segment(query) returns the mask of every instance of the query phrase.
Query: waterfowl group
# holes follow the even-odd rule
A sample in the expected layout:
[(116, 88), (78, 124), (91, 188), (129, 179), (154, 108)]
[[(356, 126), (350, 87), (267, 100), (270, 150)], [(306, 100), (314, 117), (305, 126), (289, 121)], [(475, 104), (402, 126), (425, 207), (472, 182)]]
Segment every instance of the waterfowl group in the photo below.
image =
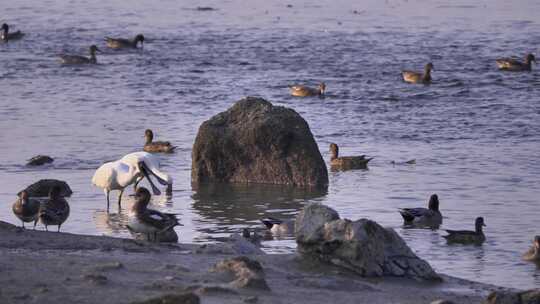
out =
[(340, 170), (363, 169), (367, 169), (367, 165), (369, 161), (374, 158), (367, 158), (366, 155), (357, 156), (353, 156), (339, 157), (339, 148), (337, 144), (331, 142), (330, 147), (330, 165), (332, 170)]
[(473, 244), (480, 245), (486, 240), (485, 236), (483, 232), (483, 227), (487, 226), (485, 225), (483, 217), (477, 217), (475, 221), (475, 231), (459, 230), (444, 230), (449, 234), (444, 236), (448, 243)]
[(318, 86), (317, 88), (312, 88), (307, 86), (301, 85), (294, 85), (290, 87), (290, 91), (292, 96), (300, 97), (319, 96), (324, 96), (326, 88), (326, 87), (325, 83), (321, 82)]
[(529, 53), (525, 56), (525, 60), (523, 62), (516, 59), (510, 58), (505, 58), (497, 59), (496, 62), (497, 65), (500, 70), (511, 71), (531, 71), (531, 65), (533, 61), (536, 63), (536, 59), (535, 59), (534, 55)]
[(439, 200), (437, 194), (433, 194), (430, 198), (428, 204), (428, 208), (403, 208), (399, 210), (400, 213), (403, 218), (405, 225), (420, 226), (430, 227), (435, 228), (439, 227), (442, 223), (443, 218), (441, 213), (439, 209)]
[(145, 131), (145, 139), (146, 141), (143, 149), (145, 152), (149, 152), (151, 153), (156, 152), (169, 153), (173, 153), (177, 146), (173, 146), (170, 142), (166, 141), (153, 141), (153, 139), (154, 135), (152, 130), (148, 129), (146, 130)]
[(141, 47), (142, 49), (143, 45), (145, 39), (143, 35), (141, 34), (137, 34), (133, 39), (117, 38), (105, 37), (105, 39), (107, 47), (114, 49), (135, 48), (137, 48), (139, 42), (141, 43)]
[(1, 29), (2, 31), (0, 35), (0, 40), (4, 42), (7, 42), (13, 40), (18, 40), (22, 38), (25, 34), (20, 31), (13, 32), (9, 32), (9, 25), (5, 23), (3, 23)]
[(91, 64), (97, 64), (96, 53), (101, 51), (95, 45), (91, 45), (89, 49), (90, 57), (81, 56), (79, 55), (75, 55), (63, 54), (59, 55), (61, 63), (67, 65)]
[(59, 233), (61, 225), (65, 222), (68, 217), (70, 213), (70, 207), (68, 203), (65, 198), (61, 196), (61, 187), (53, 187), (50, 191), (49, 196), (46, 202), (42, 204), (39, 210), (39, 220), (45, 227), (48, 232), (48, 226), (53, 225), (59, 226), (57, 230)]
[(34, 222), (34, 230), (38, 220), (38, 216), (40, 209), (40, 203), (38, 200), (32, 199), (28, 197), (28, 193), (26, 191), (22, 191), (19, 195), (18, 198), (13, 205), (12, 208), (13, 213), (21, 220), (23, 229), (25, 223)]
[(424, 72), (420, 72), (410, 71), (406, 70), (402, 71), (402, 76), (404, 81), (410, 83), (420, 83), (427, 84), (431, 83), (432, 79), (431, 76), (431, 72), (433, 68), (433, 64), (431, 62), (426, 64), (424, 68)]
[(127, 226), (129, 230), (133, 232), (146, 234), (148, 240), (158, 241), (158, 234), (166, 231), (176, 226), (181, 225), (178, 221), (175, 214), (164, 213), (151, 209), (147, 208), (151, 198), (150, 192), (145, 187), (139, 187), (136, 192), (135, 197), (135, 202), (129, 214), (129, 223)]

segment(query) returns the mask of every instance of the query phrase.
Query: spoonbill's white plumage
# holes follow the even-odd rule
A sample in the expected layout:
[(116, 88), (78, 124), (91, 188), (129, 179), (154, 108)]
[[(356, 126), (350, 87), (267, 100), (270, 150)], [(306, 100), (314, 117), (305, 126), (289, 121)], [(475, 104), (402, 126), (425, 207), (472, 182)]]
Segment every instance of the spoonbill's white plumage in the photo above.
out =
[(155, 156), (146, 152), (135, 152), (126, 155), (120, 159), (116, 161), (105, 163), (97, 169), (92, 179), (92, 183), (96, 186), (103, 189), (107, 198), (107, 210), (109, 210), (110, 201), (109, 198), (110, 191), (119, 190), (118, 206), (121, 207), (121, 198), (126, 187), (134, 183), (136, 189), (138, 183), (145, 177), (147, 178), (155, 195), (160, 195), (161, 193), (148, 176), (153, 175), (160, 184), (168, 186), (166, 192), (169, 196), (172, 192), (172, 186), (173, 180), (168, 174), (160, 170), (160, 166), (159, 159)]

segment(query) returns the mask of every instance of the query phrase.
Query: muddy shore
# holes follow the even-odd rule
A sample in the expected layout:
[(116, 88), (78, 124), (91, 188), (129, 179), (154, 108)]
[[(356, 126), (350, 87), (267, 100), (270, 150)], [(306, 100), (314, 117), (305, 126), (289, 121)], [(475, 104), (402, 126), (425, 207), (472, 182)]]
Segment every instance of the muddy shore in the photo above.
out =
[(193, 293), (199, 296), (202, 303), (373, 303), (430, 303), (437, 299), (445, 299), (460, 303), (481, 303), (489, 292), (501, 288), (442, 275), (444, 281), (440, 283), (429, 283), (397, 278), (366, 279), (341, 269), (305, 260), (294, 254), (271, 255), (261, 254), (246, 255), (261, 264), (269, 290), (250, 288), (237, 288), (229, 284), (234, 278), (230, 273), (215, 271), (214, 266), (220, 261), (241, 255), (229, 244), (212, 245), (174, 244), (153, 244), (141, 241), (100, 236), (90, 236), (51, 232), (25, 230), (0, 221), (0, 303), (135, 303), (157, 297), (173, 294)]

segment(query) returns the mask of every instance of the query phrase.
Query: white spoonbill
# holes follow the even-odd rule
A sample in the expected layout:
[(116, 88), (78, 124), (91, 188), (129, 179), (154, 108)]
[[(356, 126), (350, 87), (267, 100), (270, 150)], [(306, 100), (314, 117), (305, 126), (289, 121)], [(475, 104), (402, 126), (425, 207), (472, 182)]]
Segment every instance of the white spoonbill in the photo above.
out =
[(107, 210), (108, 212), (110, 203), (109, 196), (111, 190), (119, 190), (118, 207), (121, 208), (121, 198), (125, 188), (133, 183), (136, 188), (139, 182), (145, 177), (147, 178), (155, 195), (160, 195), (161, 193), (151, 180), (149, 175), (153, 175), (160, 184), (167, 185), (166, 194), (172, 195), (172, 178), (167, 174), (159, 169), (160, 165), (158, 158), (150, 153), (144, 152), (135, 152), (126, 155), (119, 160), (105, 163), (97, 169), (92, 179), (94, 185), (103, 189), (106, 195), (107, 201)]

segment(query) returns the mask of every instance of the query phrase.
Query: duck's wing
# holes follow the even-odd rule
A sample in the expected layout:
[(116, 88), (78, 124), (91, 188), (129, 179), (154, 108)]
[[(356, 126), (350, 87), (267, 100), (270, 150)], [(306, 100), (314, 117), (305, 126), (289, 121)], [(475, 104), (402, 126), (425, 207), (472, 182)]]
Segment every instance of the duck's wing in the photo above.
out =
[(468, 235), (473, 236), (477, 234), (477, 233), (473, 231), (463, 230), (444, 230), (450, 235)]
[(411, 71), (405, 70), (403, 71), (402, 72), (402, 76), (404, 81), (409, 82), (415, 83), (423, 81), (422, 80), (423, 75), (422, 73)]
[(8, 39), (11, 40), (15, 40), (20, 39), (26, 34), (22, 33), (19, 29), (19, 31), (13, 32), (8, 34)]
[(105, 41), (106, 41), (108, 47), (114, 48), (131, 47), (132, 45), (132, 41), (128, 39), (122, 38), (117, 38), (105, 37)]
[(497, 66), (498, 64), (499, 69), (510, 69), (514, 67), (520, 67), (524, 64), (522, 62), (516, 59), (512, 58), (501, 58), (496, 60)]
[(426, 208), (404, 208), (399, 210), (399, 211), (403, 218), (406, 222), (412, 221), (416, 218), (428, 215), (430, 212), (430, 210)]
[(59, 55), (61, 63), (64, 64), (82, 64), (89, 63), (90, 61), (90, 59), (86, 57), (77, 55), (71, 55), (61, 54), (63, 55)]
[(160, 212), (156, 210), (148, 209), (142, 214), (139, 219), (144, 222), (148, 224), (161, 230), (166, 230), (178, 225), (179, 225), (178, 220), (175, 215)]

